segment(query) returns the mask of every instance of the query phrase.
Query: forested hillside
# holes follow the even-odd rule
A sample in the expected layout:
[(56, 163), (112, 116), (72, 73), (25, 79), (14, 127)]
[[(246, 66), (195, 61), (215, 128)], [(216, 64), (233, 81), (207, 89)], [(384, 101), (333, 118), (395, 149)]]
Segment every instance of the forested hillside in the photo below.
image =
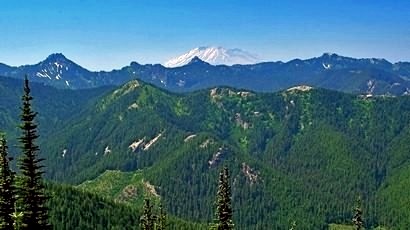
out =
[[(84, 230), (107, 229), (125, 229), (127, 230), (140, 229), (140, 217), (142, 214), (142, 209), (138, 206), (134, 206), (101, 196), (99, 192), (92, 193), (83, 191), (67, 185), (48, 184), (48, 194), (51, 198), (48, 204), (50, 208), (50, 221), (54, 229), (59, 230), (64, 230), (79, 229)], [(189, 222), (170, 216), (168, 218), (168, 229), (206, 229), (206, 224), (201, 224)]]
[[(228, 165), (232, 171), (232, 184), (235, 222), (240, 229), (283, 228), (293, 221), (301, 223), (308, 229), (323, 229), (330, 223), (350, 223), (353, 208), (357, 196), (362, 196), (367, 227), (381, 225), (395, 228), (409, 225), (409, 213), (406, 208), (401, 191), (406, 190), (409, 159), (410, 97), (372, 97), (368, 98), (307, 87), (297, 87), (283, 92), (262, 94), (226, 88), (217, 88), (186, 94), (172, 94), (138, 81), (132, 81), (101, 98), (94, 104), (82, 112), (82, 117), (74, 120), (42, 143), (48, 166), (49, 179), (77, 184), (97, 177), (107, 170), (138, 171), (137, 181), (118, 179), (116, 191), (106, 191), (108, 197), (116, 198), (129, 185), (148, 187), (160, 197), (169, 213), (184, 219), (206, 223), (212, 220), (217, 175), (222, 165)], [(99, 191), (93, 185), (106, 182), (100, 178), (98, 183), (88, 183), (83, 186), (94, 192)]]
[[(132, 81), (119, 88), (112, 90), (108, 88), (85, 91), (58, 90), (33, 83), (34, 109), (39, 112), (41, 154), (46, 158), (46, 176), (53, 181), (78, 185), (77, 189), (66, 187), (59, 193), (81, 200), (82, 191), (86, 191), (85, 196), (97, 195), (96, 199), (105, 199), (121, 210), (123, 205), (132, 209), (141, 210), (143, 198), (147, 196), (164, 204), (166, 210), (172, 216), (205, 226), (212, 221), (218, 173), (223, 165), (228, 165), (232, 172), (232, 186), (235, 224), (239, 229), (286, 228), (294, 221), (301, 223), (307, 229), (323, 229), (330, 223), (349, 224), (352, 217), (352, 209), (358, 196), (363, 198), (365, 221), (367, 227), (385, 226), (402, 229), (410, 226), (405, 191), (409, 190), (410, 156), (410, 97), (366, 97), (346, 94), (303, 86), (276, 93), (259, 93), (229, 88), (214, 88), (187, 94), (176, 94), (167, 92), (140, 81)], [(12, 137), (16, 131), (21, 82), (7, 79), (1, 82), (2, 129)], [(71, 211), (81, 206), (74, 205), (52, 211), (74, 219), (65, 222), (79, 221)], [(88, 214), (91, 219), (81, 221), (95, 223), (94, 214)], [(120, 226), (121, 218), (116, 218), (112, 226)], [(57, 197), (51, 202), (65, 202), (65, 198)], [(59, 226), (57, 219), (52, 222)]]
[[(31, 83), (34, 100), (34, 107), (39, 113), (37, 119), (39, 126), (41, 137), (45, 137), (54, 133), (75, 116), (79, 116), (79, 114), (88, 104), (92, 104), (96, 98), (112, 89), (112, 87), (108, 87), (86, 90), (61, 90), (38, 83)], [(9, 139), (13, 142), (9, 145), (12, 149), (15, 145), (14, 140), (18, 133), (18, 127), (20, 108), (20, 100), (23, 88), (23, 81), (15, 79), (3, 77), (0, 76), (0, 129), (7, 132)]]

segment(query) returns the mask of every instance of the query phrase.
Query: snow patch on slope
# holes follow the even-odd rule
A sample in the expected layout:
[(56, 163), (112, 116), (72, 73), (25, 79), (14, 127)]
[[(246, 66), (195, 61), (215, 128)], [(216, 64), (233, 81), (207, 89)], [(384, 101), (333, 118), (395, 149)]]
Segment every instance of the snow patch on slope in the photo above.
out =
[(312, 88), (313, 90), (313, 87), (305, 85), (298, 85), (300, 86), (295, 86), (287, 89), (286, 91), (288, 92), (303, 91), (301, 92), (310, 91)]
[(322, 66), (326, 69), (330, 69), (331, 68), (331, 64), (328, 64), (322, 63)]
[(147, 151), (152, 145), (158, 141), (158, 140), (162, 135), (162, 133), (159, 133), (156, 137), (149, 141), (143, 148), (144, 151)]

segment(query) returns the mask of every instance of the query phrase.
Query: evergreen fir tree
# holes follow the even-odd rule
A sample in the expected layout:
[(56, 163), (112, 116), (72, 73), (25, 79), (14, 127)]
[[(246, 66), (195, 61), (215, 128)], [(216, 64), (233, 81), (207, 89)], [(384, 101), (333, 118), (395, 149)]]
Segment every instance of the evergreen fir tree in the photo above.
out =
[(143, 230), (154, 230), (155, 219), (156, 219), (153, 213), (153, 207), (151, 203), (150, 205), (150, 201), (147, 197), (144, 201), (143, 214), (141, 217), (141, 226)]
[(9, 162), (13, 159), (10, 157), (8, 157), (8, 149), (7, 142), (4, 136), (0, 133), (0, 229), (5, 230), (14, 230), (14, 225), (13, 227), (14, 222), (12, 216), (14, 212), (15, 206), (15, 197), (14, 176), (14, 172), (10, 169)]
[(165, 230), (167, 225), (167, 215), (162, 205), (163, 204), (160, 204), (159, 209), (159, 214), (157, 219), (156, 228), (154, 229), (159, 230)]
[(24, 93), (22, 97), (21, 122), (20, 129), (22, 130), (22, 134), (19, 139), (22, 156), (19, 163), (19, 167), (21, 172), (21, 180), (18, 187), (19, 199), (19, 205), (20, 211), (23, 213), (21, 229), (52, 229), (48, 222), (48, 210), (46, 206), (46, 202), (48, 198), (45, 194), (45, 186), (42, 177), (44, 173), (41, 163), (44, 159), (38, 157), (39, 147), (35, 144), (35, 140), (38, 138), (37, 131), (37, 126), (34, 121), (37, 113), (34, 112), (31, 107), (31, 100), (33, 99), (30, 93), (29, 83), (27, 77), (25, 77), (24, 86)]
[(297, 221), (292, 221), (291, 226), (289, 230), (296, 230), (296, 225), (297, 227), (296, 222)]
[(361, 205), (361, 198), (359, 197), (357, 201), (357, 205), (354, 210), (354, 215), (352, 221), (357, 230), (361, 230), (363, 226), (362, 212)]
[(14, 229), (18, 230), (21, 229), (23, 213), (18, 211), (17, 212), (17, 207), (15, 207), (15, 211), (11, 215), (14, 222), (13, 225), (14, 225)]
[(224, 167), (219, 176), (219, 182), (216, 202), (217, 208), (215, 216), (215, 223), (211, 227), (211, 229), (224, 230), (229, 230), (234, 228), (233, 220), (232, 219), (233, 211), (231, 205), (231, 189), (229, 183), (229, 172), (227, 167)]

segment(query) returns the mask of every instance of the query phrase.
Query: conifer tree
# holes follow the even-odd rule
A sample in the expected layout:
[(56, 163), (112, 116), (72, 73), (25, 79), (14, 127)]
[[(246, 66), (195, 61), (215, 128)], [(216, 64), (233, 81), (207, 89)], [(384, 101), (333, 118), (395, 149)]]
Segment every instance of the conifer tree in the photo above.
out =
[(296, 230), (296, 225), (297, 227), (296, 222), (297, 221), (292, 221), (291, 226), (289, 230)]
[(215, 215), (215, 223), (211, 227), (211, 229), (224, 230), (229, 230), (234, 228), (233, 220), (232, 219), (233, 211), (231, 205), (231, 190), (229, 182), (229, 171), (227, 167), (224, 167), (219, 176), (219, 182), (216, 203), (217, 209)]
[(359, 197), (357, 201), (357, 204), (354, 210), (354, 215), (352, 221), (357, 230), (361, 230), (363, 226), (362, 212), (361, 205), (361, 198)]
[(21, 123), (20, 128), (22, 133), (19, 139), (22, 155), (20, 159), (19, 166), (21, 173), (21, 180), (18, 187), (19, 199), (19, 205), (20, 211), (23, 213), (21, 229), (52, 229), (48, 222), (48, 209), (46, 206), (47, 197), (45, 194), (45, 186), (42, 177), (44, 173), (41, 163), (44, 159), (38, 157), (39, 148), (35, 142), (38, 137), (37, 132), (37, 125), (34, 121), (37, 113), (32, 110), (31, 105), (32, 96), (30, 94), (29, 82), (26, 75), (24, 83), (24, 92), (22, 97), (21, 118)]
[(159, 214), (157, 219), (156, 228), (154, 229), (159, 230), (165, 230), (167, 225), (167, 215), (162, 205), (163, 204), (160, 204), (159, 209)]
[(143, 214), (141, 217), (141, 226), (143, 230), (154, 230), (155, 220), (156, 219), (153, 213), (153, 207), (151, 203), (150, 205), (150, 201), (147, 197), (144, 201)]
[(14, 225), (13, 227), (14, 222), (12, 216), (14, 212), (15, 204), (15, 195), (14, 176), (14, 172), (10, 169), (9, 162), (13, 159), (10, 157), (8, 157), (8, 149), (7, 142), (4, 136), (0, 133), (0, 230), (14, 230)]

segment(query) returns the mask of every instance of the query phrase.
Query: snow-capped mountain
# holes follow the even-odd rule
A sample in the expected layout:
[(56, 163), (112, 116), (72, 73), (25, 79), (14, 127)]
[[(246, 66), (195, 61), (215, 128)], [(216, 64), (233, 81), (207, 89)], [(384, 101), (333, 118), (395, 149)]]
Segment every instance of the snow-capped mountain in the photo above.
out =
[(70, 87), (69, 79), (70, 73), (71, 69), (74, 68), (77, 73), (79, 69), (83, 68), (79, 66), (66, 58), (63, 54), (59, 53), (55, 53), (50, 55), (43, 61), (37, 64), (36, 68), (34, 68), (32, 74), (35, 74), (36, 77), (43, 78), (47, 78), (51, 80), (63, 81), (66, 86)]
[(13, 67), (5, 65), (0, 65), (0, 75), (22, 79), (26, 74), (31, 79), (38, 82), (41, 82), (48, 85), (52, 85), (59, 88), (68, 88), (72, 89), (83, 88), (88, 88), (94, 83), (90, 81), (96, 77), (92, 77), (96, 74), (89, 71), (79, 65), (68, 59), (62, 53), (55, 53), (50, 55), (44, 60), (36, 64), (19, 66), (20, 67)]
[(176, 67), (182, 66), (188, 64), (195, 56), (206, 62), (213, 65), (219, 65), (223, 64), (223, 65), (246, 64), (254, 64), (262, 61), (256, 56), (240, 49), (226, 49), (222, 47), (200, 47), (191, 50), (188, 52), (170, 60), (164, 63), (164, 66), (171, 68)]

